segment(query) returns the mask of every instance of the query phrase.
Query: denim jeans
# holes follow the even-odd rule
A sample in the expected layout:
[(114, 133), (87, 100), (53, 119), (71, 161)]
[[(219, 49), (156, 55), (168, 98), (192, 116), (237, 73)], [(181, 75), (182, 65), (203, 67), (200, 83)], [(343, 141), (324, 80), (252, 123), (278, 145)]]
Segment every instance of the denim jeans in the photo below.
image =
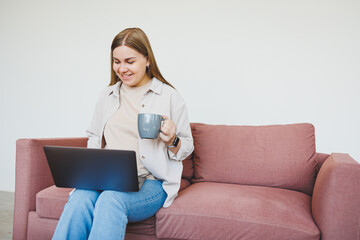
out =
[(134, 192), (102, 191), (85, 190), (77, 189), (71, 194), (60, 218), (53, 237), (53, 240), (65, 239), (70, 240), (74, 239), (78, 240), (87, 239), (95, 240), (96, 239), (124, 239), (126, 228), (128, 222), (136, 222), (144, 220), (153, 216), (162, 206), (167, 196), (166, 192), (162, 189), (162, 181), (158, 180), (151, 180), (147, 179), (141, 188), (139, 192)]

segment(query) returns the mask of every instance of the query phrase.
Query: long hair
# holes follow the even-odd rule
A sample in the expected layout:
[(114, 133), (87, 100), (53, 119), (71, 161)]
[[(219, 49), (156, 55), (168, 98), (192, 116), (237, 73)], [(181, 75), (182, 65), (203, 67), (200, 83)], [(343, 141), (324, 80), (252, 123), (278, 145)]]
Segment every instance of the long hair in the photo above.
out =
[(133, 49), (140, 53), (147, 58), (149, 62), (149, 66), (146, 70), (146, 74), (148, 75), (150, 79), (154, 77), (163, 82), (169, 85), (174, 88), (162, 75), (158, 67), (151, 47), (150, 42), (145, 33), (139, 28), (127, 28), (116, 35), (112, 43), (111, 48), (111, 77), (110, 86), (115, 84), (119, 81), (121, 81), (113, 69), (113, 64), (114, 62), (113, 57), (113, 53), (114, 49), (120, 46), (126, 46)]

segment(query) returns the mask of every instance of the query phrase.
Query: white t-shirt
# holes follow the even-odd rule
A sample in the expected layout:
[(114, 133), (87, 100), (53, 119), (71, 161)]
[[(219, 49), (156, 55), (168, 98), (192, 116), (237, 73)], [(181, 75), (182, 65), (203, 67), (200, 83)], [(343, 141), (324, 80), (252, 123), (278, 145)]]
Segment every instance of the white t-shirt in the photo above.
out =
[(122, 83), (120, 90), (120, 105), (119, 109), (115, 112), (107, 122), (104, 130), (105, 148), (110, 149), (128, 150), (132, 150), (136, 152), (137, 165), (138, 175), (140, 177), (151, 179), (155, 179), (151, 174), (144, 166), (140, 158), (139, 153), (139, 137), (137, 123), (137, 117), (140, 112), (141, 102), (143, 98), (151, 86), (152, 80), (142, 86), (138, 87), (129, 87)]

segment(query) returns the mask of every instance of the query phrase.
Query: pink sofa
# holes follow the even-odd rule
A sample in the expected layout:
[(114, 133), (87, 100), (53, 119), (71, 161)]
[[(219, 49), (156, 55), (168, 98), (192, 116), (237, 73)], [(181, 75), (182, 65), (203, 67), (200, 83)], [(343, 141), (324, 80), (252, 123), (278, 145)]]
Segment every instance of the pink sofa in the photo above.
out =
[[(169, 208), (161, 208), (155, 216), (143, 222), (128, 224), (126, 239), (207, 239), (277, 239), (325, 239), (360, 239), (360, 165), (347, 154), (334, 153), (330, 155), (326, 154), (316, 153), (314, 127), (310, 124), (299, 124), (264, 126), (232, 126), (196, 124), (191, 124), (195, 147), (194, 153), (187, 159), (183, 161), (184, 168), (181, 189), (177, 198)], [(43, 151), (43, 145), (86, 146), (87, 138), (60, 138), (58, 139), (21, 139), (17, 141), (16, 152), (16, 185), (13, 240), (34, 239), (38, 240), (51, 238), (64, 205), (67, 200), (70, 189), (55, 188)]]

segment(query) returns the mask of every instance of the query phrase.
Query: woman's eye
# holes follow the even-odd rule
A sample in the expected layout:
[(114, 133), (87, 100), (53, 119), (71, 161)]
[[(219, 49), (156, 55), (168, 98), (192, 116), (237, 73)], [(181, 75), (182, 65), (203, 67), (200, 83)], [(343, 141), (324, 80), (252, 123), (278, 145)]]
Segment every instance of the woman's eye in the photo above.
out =
[(127, 62), (130, 64), (133, 64), (134, 62), (135, 61), (131, 62)]
[(118, 62), (114, 61), (115, 64), (119, 64), (121, 62)]

